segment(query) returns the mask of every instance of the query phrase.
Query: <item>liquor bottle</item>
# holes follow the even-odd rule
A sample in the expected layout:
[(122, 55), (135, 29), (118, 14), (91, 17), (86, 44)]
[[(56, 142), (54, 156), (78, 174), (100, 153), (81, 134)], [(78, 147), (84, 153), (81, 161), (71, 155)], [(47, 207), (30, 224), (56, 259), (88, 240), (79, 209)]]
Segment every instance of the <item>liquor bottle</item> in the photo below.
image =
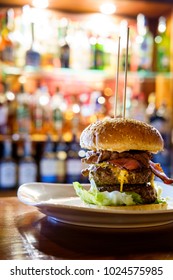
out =
[(26, 65), (35, 67), (39, 67), (40, 65), (40, 56), (39, 52), (35, 50), (35, 45), (34, 28), (34, 24), (32, 21), (31, 26), (31, 36), (32, 40), (30, 49), (26, 52)]
[(159, 18), (158, 29), (158, 33), (156, 37), (155, 36), (156, 50), (156, 70), (159, 72), (169, 72), (170, 70), (170, 37), (167, 30), (166, 19), (166, 18), (162, 16)]
[(13, 189), (17, 187), (17, 165), (15, 161), (12, 157), (12, 143), (10, 139), (5, 139), (4, 143), (3, 144), (3, 156), (0, 162), (0, 188), (3, 189)]
[(15, 64), (17, 67), (24, 67), (26, 63), (26, 51), (30, 49), (31, 45), (32, 38), (31, 29), (31, 18), (32, 8), (28, 5), (24, 5), (21, 9), (21, 13), (16, 13), (15, 16), (15, 30), (14, 34), (15, 38), (15, 48), (14, 52)]
[(55, 150), (56, 160), (57, 168), (56, 166), (57, 178), (57, 182), (62, 183), (64, 183), (66, 179), (66, 162), (68, 146), (67, 145), (63, 138), (63, 116), (62, 112), (60, 108), (62, 106), (63, 98), (61, 94), (58, 95), (59, 89), (57, 89), (57, 90), (51, 101), (52, 103), (53, 116), (53, 120), (55, 132), (58, 136), (58, 141), (57, 141)]
[(73, 133), (73, 138), (71, 142), (70, 141), (67, 154), (66, 173), (67, 171), (66, 177), (66, 181), (67, 183), (71, 183), (75, 181), (81, 181), (81, 166), (82, 168), (81, 159), (79, 155), (80, 147), (80, 146), (75, 133)]
[(69, 62), (70, 58), (70, 48), (68, 43), (66, 41), (60, 48), (60, 58), (61, 68), (69, 68), (70, 64)]
[(33, 120), (34, 126), (34, 131), (37, 135), (37, 133), (42, 133), (43, 131), (43, 111), (42, 107), (38, 104), (37, 103), (34, 109), (34, 122)]
[(51, 96), (50, 101), (50, 108), (52, 112), (53, 129), (53, 133), (61, 135), (62, 133), (62, 129), (64, 122), (64, 113), (67, 109), (67, 101), (66, 101), (64, 96), (62, 92), (61, 92), (59, 87), (57, 86), (53, 95)]
[(63, 116), (62, 111), (58, 108), (57, 108), (53, 110), (53, 119), (54, 127), (56, 132), (62, 127), (63, 121)]
[(40, 165), (39, 163), (40, 171), (40, 181), (42, 182), (53, 183), (57, 182), (57, 172), (56, 167), (57, 169), (56, 160), (56, 159), (54, 151), (54, 146), (51, 138), (50, 135), (48, 135), (45, 143), (44, 148), (43, 154), (40, 160)]
[(59, 21), (58, 32), (59, 49), (59, 53), (61, 68), (69, 68), (70, 66), (70, 48), (69, 43), (67, 39), (67, 35), (69, 27), (69, 20), (68, 22), (67, 18), (63, 18)]
[(57, 167), (56, 166), (57, 178), (57, 182), (60, 183), (65, 183), (66, 181), (66, 162), (67, 156), (68, 146), (64, 140), (63, 141), (62, 134), (60, 138), (57, 142), (56, 145), (56, 152), (55, 150), (56, 155)]
[(33, 95), (33, 119), (34, 133), (36, 134), (43, 133), (43, 109), (41, 104), (40, 101), (42, 95), (42, 91), (40, 83), (38, 82), (37, 88), (34, 94)]
[(14, 45), (11, 39), (10, 33), (11, 35), (13, 28), (14, 13), (13, 9), (10, 9), (5, 12), (4, 14), (2, 10), (1, 19), (1, 28), (0, 47), (0, 60), (4, 61), (6, 63), (13, 64), (14, 60)]
[(105, 65), (105, 59), (104, 54), (105, 56), (104, 49), (104, 43), (103, 38), (99, 37), (96, 38), (92, 37), (91, 39), (90, 37), (91, 49), (91, 69), (94, 69), (103, 70)]
[(156, 97), (155, 92), (151, 92), (148, 97), (148, 104), (146, 110), (146, 122), (150, 123), (152, 120), (152, 119), (156, 117)]
[(147, 19), (143, 14), (138, 14), (137, 19), (137, 26), (138, 34), (136, 40), (138, 44), (138, 55), (137, 53), (138, 59), (138, 71), (150, 71), (152, 70), (153, 56), (154, 41), (153, 34), (150, 32)]
[(3, 135), (7, 134), (8, 126), (8, 106), (6, 97), (3, 85), (2, 87), (2, 91), (4, 92), (0, 92), (0, 134), (4, 134)]
[(24, 86), (21, 82), (20, 91), (17, 95), (17, 108), (16, 112), (17, 128), (17, 133), (22, 134), (29, 134), (31, 130), (31, 120), (29, 107), (28, 100), (28, 94), (24, 92)]
[(41, 105), (43, 112), (43, 133), (46, 134), (52, 134), (53, 132), (53, 126), (52, 117), (53, 119), (50, 103), (51, 100), (49, 91), (47, 86), (45, 85), (44, 84), (41, 88), (41, 95), (39, 99), (39, 104)]
[(8, 84), (6, 81), (4, 84), (4, 92), (6, 99), (6, 105), (8, 108), (7, 117), (6, 134), (11, 135), (13, 134), (15, 125), (15, 120), (14, 122), (16, 115), (16, 97), (13, 91), (11, 91), (9, 82)]
[(70, 45), (70, 68), (79, 70), (80, 69), (89, 69), (90, 67), (91, 62), (90, 61), (91, 52), (89, 40), (85, 30), (82, 28), (77, 24), (76, 25), (76, 29), (75, 27), (73, 38), (72, 36), (72, 41)]
[(34, 133), (40, 133), (47, 134), (52, 132), (53, 130), (52, 125), (53, 127), (52, 120), (52, 112), (50, 106), (50, 97), (47, 86), (45, 85), (40, 85), (38, 82), (38, 86), (33, 96), (33, 113), (32, 111), (33, 119)]
[(21, 159), (19, 160), (18, 171), (18, 184), (21, 185), (25, 183), (34, 182), (38, 181), (37, 180), (37, 165), (32, 155), (32, 143), (28, 136), (24, 140), (23, 155)]
[(114, 37), (109, 35), (105, 38), (104, 39), (104, 48), (105, 54), (104, 65), (105, 63), (104, 69), (108, 71), (110, 71), (110, 73), (114, 73), (116, 69), (117, 65), (116, 52), (117, 48), (116, 43), (117, 40), (114, 39)]

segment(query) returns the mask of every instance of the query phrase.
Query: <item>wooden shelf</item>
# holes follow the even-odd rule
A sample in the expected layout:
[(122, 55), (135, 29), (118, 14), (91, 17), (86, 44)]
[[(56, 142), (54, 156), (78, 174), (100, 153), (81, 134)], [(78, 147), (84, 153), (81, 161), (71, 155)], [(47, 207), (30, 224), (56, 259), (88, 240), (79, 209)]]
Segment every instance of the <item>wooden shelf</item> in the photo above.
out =
[[(22, 68), (1, 64), (0, 69), (0, 71), (7, 75), (22, 75), (34, 77), (38, 77), (42, 76), (49, 77), (47, 76), (62, 78), (66, 78), (66, 79), (70, 78), (74, 80), (88, 80), (90, 81), (98, 79), (105, 79), (109, 78), (110, 79), (114, 79), (116, 74), (111, 71), (107, 70), (98, 70), (82, 69), (76, 70), (78, 69), (62, 68), (44, 68), (38, 67), (40, 68), (35, 68), (30, 66), (26, 66)], [(135, 77), (142, 78), (150, 79), (151, 78), (155, 78), (159, 75), (163, 76), (166, 78), (171, 78), (173, 77), (173, 73), (169, 72), (155, 72), (149, 71), (151, 72), (142, 71), (136, 72), (132, 72), (128, 71), (128, 77), (131, 78)], [(120, 72), (120, 76), (124, 76), (124, 72)]]
[[(0, 141), (2, 142), (7, 138), (9, 137), (12, 138), (13, 141), (16, 142), (24, 140), (24, 135), (16, 134), (12, 134), (14, 135), (0, 135)], [(30, 134), (31, 140), (31, 141), (36, 142), (42, 142), (46, 141), (47, 137), (47, 135), (45, 134)], [(56, 141), (55, 142), (58, 140), (58, 136), (54, 134), (51, 134), (52, 141)]]
[[(172, 7), (172, 2), (169, 0), (156, 0), (158, 1), (152, 0), (143, 0), (139, 1), (133, 0), (126, 0), (122, 1), (117, 1), (116, 4), (117, 8), (115, 16), (120, 16), (124, 15), (125, 16), (134, 17), (139, 13), (143, 13), (147, 15), (148, 17), (153, 18), (159, 17), (162, 14), (168, 13)], [(47, 8), (51, 9), (70, 13), (73, 15), (75, 13), (98, 13), (100, 12), (99, 8), (103, 1), (101, 0), (94, 1), (90, 0), (86, 0), (78, 2), (74, 0), (61, 0), (57, 1), (49, 1), (49, 7)], [(21, 7), (29, 3), (28, 2), (27, 0), (1, 0), (1, 6), (5, 6), (9, 7), (10, 6), (15, 7), (13, 6)]]

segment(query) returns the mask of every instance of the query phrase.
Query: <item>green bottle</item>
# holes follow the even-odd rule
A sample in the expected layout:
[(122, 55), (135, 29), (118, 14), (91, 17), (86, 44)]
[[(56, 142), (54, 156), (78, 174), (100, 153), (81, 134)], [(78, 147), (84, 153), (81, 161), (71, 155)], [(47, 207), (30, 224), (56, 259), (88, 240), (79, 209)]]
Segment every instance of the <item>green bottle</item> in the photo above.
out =
[(137, 38), (138, 46), (138, 71), (146, 71), (144, 72), (152, 71), (153, 55), (154, 40), (153, 35), (150, 30), (149, 28), (148, 21), (145, 15), (141, 14), (138, 14), (137, 19), (137, 24), (138, 34)]
[(169, 72), (170, 70), (170, 38), (167, 29), (166, 22), (166, 18), (162, 16), (159, 18), (158, 29), (158, 33), (156, 37), (155, 36), (156, 52), (156, 70), (159, 72)]
[(95, 42), (93, 39), (93, 42), (91, 44), (91, 61), (92, 59), (91, 65), (91, 69), (102, 70), (104, 70), (105, 62), (105, 56), (104, 47), (104, 43), (103, 39), (98, 37), (99, 38), (95, 38)]

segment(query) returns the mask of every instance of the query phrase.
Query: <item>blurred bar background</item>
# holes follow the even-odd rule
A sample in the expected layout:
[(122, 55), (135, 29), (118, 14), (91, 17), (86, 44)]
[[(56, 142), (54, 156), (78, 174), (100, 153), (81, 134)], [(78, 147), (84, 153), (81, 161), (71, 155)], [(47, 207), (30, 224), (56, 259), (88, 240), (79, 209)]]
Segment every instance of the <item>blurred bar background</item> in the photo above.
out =
[[(81, 131), (90, 123), (108, 116), (113, 117), (114, 113), (114, 95), (116, 84), (116, 75), (118, 44), (118, 36), (121, 36), (119, 84), (118, 105), (118, 115), (121, 116), (123, 95), (126, 39), (127, 26), (130, 27), (127, 88), (126, 117), (138, 119), (150, 123), (160, 130), (165, 142), (165, 148), (163, 152), (153, 156), (153, 160), (161, 163), (164, 170), (168, 176), (173, 176), (172, 160), (173, 96), (173, 8), (172, 1), (139, 1), (132, 0), (111, 1), (114, 6), (112, 12), (105, 7), (101, 10), (100, 5), (109, 1), (98, 1), (84, 0), (79, 3), (67, 0), (51, 1), (47, 7), (35, 7), (37, 1), (1, 1), (0, 0), (0, 195), (4, 195), (9, 190), (17, 190), (18, 186), (26, 182), (31, 182), (35, 181), (48, 182), (70, 183), (76, 180), (85, 183), (86, 179), (81, 176), (82, 163), (81, 158), (85, 156), (85, 150), (80, 148), (79, 139)], [(42, 5), (47, 1), (41, 1)]]

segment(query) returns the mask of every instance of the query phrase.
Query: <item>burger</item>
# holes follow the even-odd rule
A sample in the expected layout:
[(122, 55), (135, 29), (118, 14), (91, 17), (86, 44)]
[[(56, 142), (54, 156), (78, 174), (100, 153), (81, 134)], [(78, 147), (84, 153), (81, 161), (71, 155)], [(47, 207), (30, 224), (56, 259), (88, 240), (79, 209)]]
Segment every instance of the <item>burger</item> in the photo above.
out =
[(163, 171), (161, 165), (152, 161), (152, 155), (164, 150), (164, 142), (161, 135), (157, 129), (147, 123), (132, 119), (116, 118), (107, 118), (91, 124), (82, 131), (80, 139), (80, 146), (87, 150), (86, 155), (81, 161), (87, 165), (87, 167), (81, 171), (84, 176), (87, 176), (90, 182), (90, 189), (85, 189), (80, 183), (76, 182), (73, 183), (76, 193), (84, 202), (103, 206), (108, 205), (120, 206), (125, 205), (135, 205), (162, 204), (166, 203), (165, 199), (161, 197), (161, 188), (157, 188), (154, 180), (155, 176), (159, 177), (164, 183), (169, 184), (173, 183), (173, 179), (167, 177)]

